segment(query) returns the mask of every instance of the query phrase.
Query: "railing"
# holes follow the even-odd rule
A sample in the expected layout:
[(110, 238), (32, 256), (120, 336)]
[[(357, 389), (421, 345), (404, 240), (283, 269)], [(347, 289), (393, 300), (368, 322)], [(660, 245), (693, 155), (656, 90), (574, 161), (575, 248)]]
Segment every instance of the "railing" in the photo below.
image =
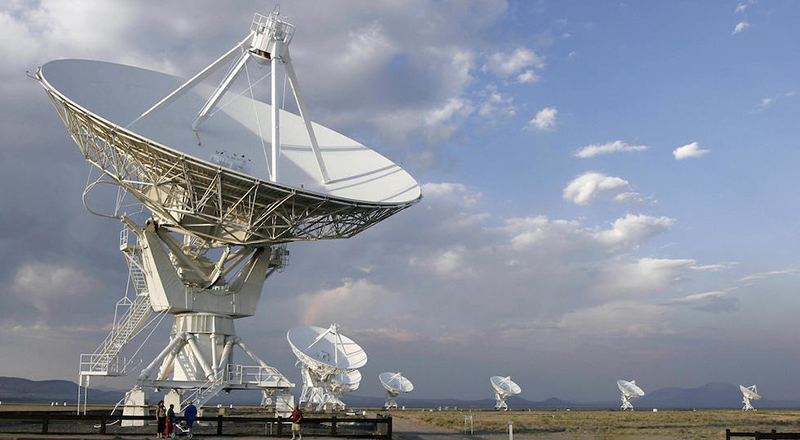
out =
[[(80, 415), (64, 413), (30, 412), (0, 412), (0, 433), (25, 433), (61, 435), (66, 434), (97, 434), (110, 436), (129, 435), (153, 435), (155, 430), (155, 418), (151, 416), (115, 416), (104, 413), (100, 414)], [(382, 439), (392, 440), (392, 418), (379, 416), (375, 418), (347, 417), (304, 417), (300, 423), (303, 437), (336, 437)], [(280, 437), (291, 433), (291, 419), (279, 417), (229, 417), (220, 415), (215, 417), (198, 417), (192, 431), (195, 435), (216, 436)], [(120, 426), (119, 420), (143, 420), (151, 422), (151, 426), (147, 427)]]
[(753, 438), (756, 440), (764, 440), (800, 439), (800, 433), (778, 433), (774, 429), (769, 432), (761, 432), (757, 431), (753, 432), (733, 432), (729, 429), (726, 429), (726, 440), (731, 440), (732, 437), (744, 437)]

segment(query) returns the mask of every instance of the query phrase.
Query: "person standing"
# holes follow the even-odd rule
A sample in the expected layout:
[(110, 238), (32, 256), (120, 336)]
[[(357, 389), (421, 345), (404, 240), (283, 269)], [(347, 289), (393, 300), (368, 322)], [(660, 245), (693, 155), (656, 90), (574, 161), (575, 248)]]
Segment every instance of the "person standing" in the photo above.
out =
[(297, 404), (296, 404), (291, 414), (292, 420), (292, 440), (295, 440), (295, 435), (299, 436), (298, 440), (302, 440), (302, 436), (300, 428), (300, 421), (302, 420), (303, 416), (302, 412)]
[(190, 399), (187, 406), (184, 410), (184, 416), (187, 426), (188, 436), (191, 437), (192, 429), (193, 424), (197, 416), (197, 408), (194, 406), (192, 401)]
[(157, 426), (157, 439), (165, 438), (165, 432), (167, 416), (167, 411), (163, 400), (158, 402), (156, 410)]
[(175, 419), (174, 404), (170, 404), (167, 413), (166, 419), (167, 424), (166, 429), (166, 436), (169, 437), (171, 436), (174, 428)]

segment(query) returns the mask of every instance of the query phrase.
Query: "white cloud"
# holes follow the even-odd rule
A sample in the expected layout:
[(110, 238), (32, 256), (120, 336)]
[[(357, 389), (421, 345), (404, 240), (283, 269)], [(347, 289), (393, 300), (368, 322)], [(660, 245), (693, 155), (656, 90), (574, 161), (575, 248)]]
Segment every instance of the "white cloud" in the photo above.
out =
[(696, 266), (691, 266), (689, 269), (697, 271), (705, 271), (716, 272), (731, 268), (738, 263), (732, 262), (730, 263), (716, 264)]
[(710, 150), (700, 149), (698, 142), (694, 142), (675, 149), (673, 152), (674, 157), (678, 160), (681, 160), (689, 158), (695, 158), (700, 157), (710, 152)]
[(702, 293), (689, 295), (684, 297), (671, 300), (670, 303), (689, 303), (701, 301), (710, 298), (719, 297), (727, 295), (727, 292), (721, 291), (711, 291)]
[(739, 298), (731, 297), (729, 292), (725, 291), (711, 291), (703, 293), (694, 294), (672, 300), (667, 304), (684, 305), (690, 305), (695, 310), (706, 312), (715, 313), (732, 312), (738, 310)]
[(433, 273), (437, 278), (446, 279), (458, 279), (471, 278), (475, 276), (476, 272), (471, 266), (466, 257), (467, 251), (464, 247), (457, 247), (457, 248), (446, 250), (439, 255), (432, 259), (426, 260), (412, 260), (412, 265), (418, 266), (420, 270)]
[(747, 21), (741, 21), (736, 25), (732, 35), (735, 35), (742, 32), (743, 31), (747, 28), (751, 26)]
[(393, 308), (392, 304), (396, 304), (396, 297), (394, 293), (384, 286), (375, 284), (365, 279), (358, 280), (344, 280), (340, 286), (330, 289), (298, 295), (297, 300), (298, 307), (301, 312), (300, 322), (304, 325), (326, 326), (333, 322), (343, 323), (348, 322), (361, 322), (372, 324), (379, 322), (378, 311), (382, 314)]
[(480, 199), (482, 194), (478, 192), (469, 189), (466, 185), (455, 183), (427, 183), (422, 186), (422, 192), (425, 197), (445, 198), (457, 201), (462, 207), (474, 207)]
[(563, 191), (563, 198), (576, 204), (581, 205), (589, 205), (599, 198), (606, 196), (616, 195), (622, 192), (629, 187), (629, 182), (618, 177), (612, 177), (596, 172), (587, 172), (571, 181)]
[(604, 144), (592, 144), (582, 148), (573, 154), (574, 157), (583, 158), (591, 158), (600, 155), (609, 154), (619, 152), (644, 151), (650, 147), (643, 145), (637, 146), (629, 145), (622, 141), (618, 140)]
[(478, 114), (485, 118), (492, 118), (501, 116), (508, 117), (516, 115), (516, 107), (513, 102), (514, 101), (513, 97), (504, 95), (494, 86), (489, 86), (484, 92), (480, 94), (483, 100), (478, 109)]
[(625, 192), (616, 195), (613, 200), (614, 203), (618, 205), (629, 206), (633, 206), (638, 207), (643, 205), (646, 199), (640, 194), (636, 192)]
[(800, 269), (792, 268), (792, 269), (764, 272), (746, 276), (739, 279), (738, 281), (742, 282), (747, 281), (751, 281), (765, 278), (775, 276), (794, 274), (800, 273)]
[(636, 298), (643, 299), (673, 289), (682, 282), (681, 274), (685, 272), (686, 268), (696, 262), (691, 259), (670, 259), (642, 258), (633, 263), (609, 264), (598, 268), (592, 279), (592, 283), (587, 288), (592, 298), (600, 298), (602, 302), (622, 298)]
[(522, 84), (526, 84), (538, 82), (542, 78), (536, 74), (532, 69), (530, 69), (523, 72), (517, 76), (517, 81)]
[(654, 217), (646, 215), (641, 215), (627, 214), (625, 217), (615, 220), (610, 230), (600, 231), (594, 234), (595, 239), (614, 249), (622, 247), (638, 247), (642, 242), (671, 228), (675, 220), (664, 216), (660, 217)]
[(511, 53), (504, 53), (500, 52), (492, 54), (489, 58), (488, 62), (483, 68), (484, 71), (488, 71), (499, 77), (504, 78), (518, 74), (529, 67), (544, 68), (544, 60), (533, 51), (522, 46)]
[(534, 118), (529, 121), (526, 126), (526, 129), (534, 129), (538, 131), (545, 131), (554, 129), (556, 124), (557, 109), (553, 107), (548, 107), (539, 111)]

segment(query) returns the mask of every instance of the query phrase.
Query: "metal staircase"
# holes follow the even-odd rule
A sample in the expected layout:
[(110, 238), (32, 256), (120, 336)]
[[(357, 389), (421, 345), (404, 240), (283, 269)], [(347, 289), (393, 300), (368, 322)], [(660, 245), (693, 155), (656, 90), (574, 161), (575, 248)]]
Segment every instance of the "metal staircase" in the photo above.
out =
[[(118, 302), (113, 325), (110, 332), (94, 353), (81, 355), (80, 364), (80, 375), (98, 375), (113, 376), (125, 374), (123, 364), (120, 369), (119, 356), (124, 348), (141, 329), (152, 312), (147, 286), (141, 263), (141, 247), (129, 241), (131, 232), (126, 226), (120, 234), (120, 249), (125, 256), (129, 267), (129, 278), (136, 293), (133, 301), (126, 296)], [(121, 315), (120, 310), (126, 310)]]
[(208, 401), (217, 395), (227, 383), (224, 373), (221, 371), (204, 384), (188, 393), (181, 399), (181, 408), (185, 408), (189, 401), (192, 401), (195, 406), (200, 407), (204, 405)]

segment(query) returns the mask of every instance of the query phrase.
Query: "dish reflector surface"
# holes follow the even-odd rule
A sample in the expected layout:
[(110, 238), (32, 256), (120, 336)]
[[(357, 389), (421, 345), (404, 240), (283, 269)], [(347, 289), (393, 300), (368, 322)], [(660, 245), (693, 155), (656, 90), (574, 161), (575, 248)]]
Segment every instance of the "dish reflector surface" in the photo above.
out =
[(379, 380), (382, 386), (389, 391), (394, 391), (400, 393), (407, 393), (412, 391), (414, 387), (411, 381), (404, 377), (403, 377), (401, 373), (385, 372), (379, 374)]
[(521, 388), (514, 382), (510, 378), (510, 376), (506, 377), (498, 376), (492, 376), (490, 379), (492, 385), (497, 392), (508, 396), (512, 395), (516, 395), (521, 393)]
[[(311, 193), (370, 203), (402, 204), (414, 201), (421, 196), (419, 185), (406, 171), (380, 154), (345, 136), (314, 122), (314, 128), (331, 180), (326, 186), (320, 182), (318, 167), (302, 117), (281, 109), (281, 153), (278, 161), (279, 181), (275, 183)], [(175, 151), (181, 156), (189, 156), (262, 181), (271, 181), (264, 153), (271, 148), (270, 139), (262, 136), (269, 128), (271, 106), (243, 95), (221, 106), (217, 114), (207, 119), (197, 132), (191, 130), (191, 123), (212, 92), (212, 88), (201, 84), (135, 125), (135, 134)], [(145, 69), (99, 61), (67, 59), (48, 62), (41, 67), (41, 75), (51, 87), (75, 104), (117, 126), (119, 131), (186, 81), (182, 78)]]
[(300, 361), (313, 368), (325, 367), (343, 370), (357, 369), (367, 364), (367, 354), (360, 346), (350, 339), (333, 330), (335, 325), (328, 329), (312, 326), (303, 326), (290, 329), (287, 333), (287, 339), (293, 351)]
[(741, 392), (750, 399), (756, 400), (760, 400), (762, 397), (757, 393), (751, 389), (742, 385), (739, 385)]
[(618, 387), (621, 392), (630, 397), (641, 397), (645, 395), (644, 391), (634, 383), (636, 381), (617, 380)]

